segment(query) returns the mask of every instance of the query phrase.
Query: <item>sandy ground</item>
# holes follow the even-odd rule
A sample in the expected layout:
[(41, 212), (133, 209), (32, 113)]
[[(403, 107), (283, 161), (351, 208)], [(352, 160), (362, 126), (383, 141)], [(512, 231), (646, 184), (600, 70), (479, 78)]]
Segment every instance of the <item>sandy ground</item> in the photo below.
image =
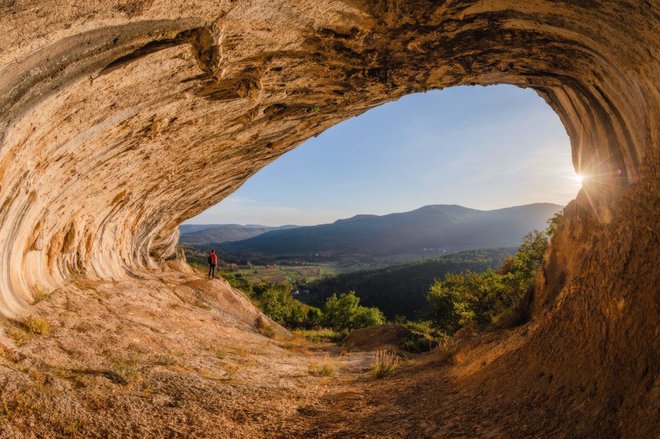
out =
[[(155, 277), (114, 283), (96, 283), (82, 280), (37, 301), (32, 311), (34, 329), (13, 321), (1, 321), (0, 344), (0, 438), (98, 437), (102, 438), (183, 437), (206, 438), (318, 438), (588, 437), (594, 426), (587, 421), (603, 403), (577, 397), (552, 383), (552, 376), (530, 375), (526, 364), (516, 364), (514, 352), (526, 346), (535, 327), (531, 324), (512, 330), (483, 334), (460, 334), (451, 344), (420, 357), (403, 359), (399, 368), (390, 376), (379, 380), (370, 375), (374, 351), (346, 351), (345, 347), (309, 343), (291, 336), (281, 328), (266, 322), (244, 295), (220, 280), (208, 281), (193, 273), (165, 269)], [(317, 371), (327, 364), (337, 374), (324, 376)], [(44, 321), (48, 324), (48, 334), (38, 334)], [(598, 437), (612, 437), (604, 429)]]
[(369, 352), (342, 357), (338, 347), (314, 345), (292, 337), (275, 325), (268, 332), (258, 328), (259, 313), (241, 294), (220, 280), (208, 281), (194, 274), (165, 270), (156, 277), (135, 282), (97, 283), (82, 280), (39, 300), (30, 315), (48, 323), (48, 334), (37, 334), (16, 322), (2, 321), (0, 340), (0, 438), (68, 437), (277, 437), (292, 431), (290, 423), (307, 422), (299, 413), (317, 405), (339, 378), (319, 376), (314, 371), (328, 362), (340, 375), (369, 368)]

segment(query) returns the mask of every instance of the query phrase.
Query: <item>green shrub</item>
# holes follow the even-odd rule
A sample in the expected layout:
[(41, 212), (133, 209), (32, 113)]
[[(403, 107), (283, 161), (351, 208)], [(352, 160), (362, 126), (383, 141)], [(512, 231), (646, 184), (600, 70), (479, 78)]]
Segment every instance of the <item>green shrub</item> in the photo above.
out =
[(320, 309), (304, 304), (293, 297), (290, 292), (291, 288), (288, 284), (266, 284), (254, 287), (255, 295), (255, 300), (262, 311), (273, 320), (282, 325), (291, 328), (308, 328), (319, 326), (323, 319), (323, 314)]
[(560, 212), (548, 221), (548, 227), (545, 232), (534, 231), (525, 235), (516, 254), (506, 259), (497, 271), (489, 270), (482, 273), (476, 273), (469, 270), (459, 274), (448, 274), (441, 280), (432, 285), (427, 296), (430, 307), (430, 316), (438, 328), (450, 334), (463, 327), (495, 324), (502, 325), (506, 322), (519, 321), (516, 309), (526, 293), (533, 284), (537, 272), (541, 267), (544, 255), (548, 247), (550, 238), (559, 226), (562, 216)]
[(379, 326), (384, 324), (386, 320), (382, 312), (378, 308), (374, 307), (367, 307), (359, 306), (352, 320), (351, 325), (352, 328), (361, 328), (373, 326)]
[(402, 340), (398, 343), (399, 347), (404, 350), (415, 353), (427, 352), (436, 347), (447, 338), (446, 334), (434, 327), (432, 322), (428, 321), (422, 321), (420, 322), (407, 322), (404, 326), (410, 330), (410, 335)]
[(294, 331), (294, 334), (303, 338), (309, 341), (317, 343), (322, 342), (338, 342), (343, 338), (343, 334), (339, 332), (329, 328), (321, 328), (319, 329), (299, 329)]
[[(253, 288), (252, 284), (239, 273), (231, 273), (222, 271), (220, 274), (232, 287), (241, 290), (249, 296), (253, 293)], [(207, 273), (209, 268), (206, 268)]]
[(327, 299), (324, 307), (325, 323), (328, 326), (338, 330), (349, 330), (372, 326), (382, 325), (386, 321), (382, 312), (377, 308), (370, 308), (359, 305), (360, 299), (356, 295), (354, 291), (337, 296), (335, 293)]

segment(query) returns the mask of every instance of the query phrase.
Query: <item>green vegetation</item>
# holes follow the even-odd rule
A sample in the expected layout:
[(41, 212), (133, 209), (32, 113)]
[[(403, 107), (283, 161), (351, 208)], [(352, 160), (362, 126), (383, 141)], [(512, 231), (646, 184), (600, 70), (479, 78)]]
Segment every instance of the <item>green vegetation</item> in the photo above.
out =
[[(399, 341), (399, 348), (411, 352), (425, 352), (446, 343), (449, 336), (464, 327), (504, 326), (514, 324), (519, 317), (520, 302), (532, 286), (550, 240), (563, 216), (559, 213), (548, 221), (548, 227), (544, 232), (533, 231), (524, 236), (521, 244), (516, 252), (509, 248), (467, 251), (389, 268), (349, 273), (307, 284), (305, 275), (318, 276), (323, 272), (319, 266), (308, 267), (293, 274), (291, 266), (286, 269), (276, 266), (225, 266), (221, 274), (233, 287), (241, 290), (272, 320), (295, 331), (297, 335), (313, 342), (338, 341), (351, 330), (387, 324), (387, 317), (408, 330), (407, 336)], [(399, 364), (383, 353), (375, 367), (374, 376), (387, 376)], [(265, 320), (257, 323), (258, 331), (269, 337), (275, 337), (275, 329)], [(206, 271), (204, 266), (198, 266), (202, 274)], [(293, 290), (303, 290), (294, 295)]]
[(315, 343), (326, 342), (336, 342), (340, 341), (343, 337), (342, 333), (329, 328), (320, 328), (316, 329), (298, 329), (294, 331), (294, 334), (307, 340)]
[(384, 315), (376, 308), (370, 308), (359, 305), (360, 299), (352, 292), (331, 296), (326, 302), (323, 310), (305, 304), (294, 298), (291, 294), (291, 287), (286, 284), (269, 284), (265, 285), (251, 286), (251, 298), (267, 316), (281, 325), (294, 329), (303, 328), (307, 329), (324, 327), (331, 328), (337, 331), (344, 331), (371, 326), (382, 325), (386, 321)]
[(335, 292), (354, 291), (365, 306), (377, 307), (390, 319), (394, 319), (398, 316), (403, 316), (410, 320), (422, 317), (428, 305), (426, 297), (430, 287), (447, 273), (459, 273), (466, 270), (481, 272), (489, 268), (497, 268), (505, 258), (516, 253), (514, 248), (466, 251), (422, 260), (412, 263), (373, 270), (366, 270), (343, 274), (330, 278), (322, 279), (300, 287), (302, 291), (309, 290), (309, 294), (301, 294), (301, 300), (311, 305), (320, 306)]
[[(330, 264), (292, 264), (285, 261), (281, 263), (270, 263), (262, 265), (253, 264), (247, 260), (240, 264), (229, 262), (220, 255), (220, 270), (223, 277), (229, 281), (237, 283), (236, 288), (246, 288), (250, 284), (288, 283), (292, 285), (300, 285), (330, 277), (336, 276), (341, 270)], [(201, 273), (206, 273), (208, 269), (207, 260), (208, 252), (193, 246), (182, 244), (179, 248), (184, 251), (187, 262)]]
[(338, 274), (338, 269), (328, 265), (281, 265), (271, 264), (263, 266), (255, 265), (238, 266), (234, 264), (226, 264), (222, 266), (222, 273), (223, 277), (232, 277), (240, 281), (242, 279), (252, 284), (273, 283), (287, 283), (293, 285), (302, 285), (306, 283), (334, 276)]
[(310, 328), (319, 326), (322, 323), (323, 315), (320, 309), (304, 304), (294, 298), (291, 294), (291, 287), (286, 284), (265, 284), (251, 287), (253, 301), (259, 306), (264, 313), (277, 323), (290, 328)]
[(384, 324), (387, 321), (381, 311), (377, 308), (360, 306), (360, 300), (352, 290), (351, 292), (338, 295), (334, 294), (326, 300), (324, 311), (324, 321), (327, 326), (339, 330), (350, 330), (372, 326), (376, 326)]
[[(253, 293), (252, 283), (248, 279), (244, 277), (239, 273), (229, 273), (224, 271), (219, 273), (231, 286), (240, 290), (246, 293)], [(203, 270), (197, 269), (201, 271)]]
[(444, 279), (434, 283), (428, 294), (431, 317), (436, 327), (450, 334), (465, 326), (481, 326), (511, 321), (516, 308), (521, 300), (533, 283), (535, 275), (541, 265), (543, 256), (549, 244), (550, 239), (562, 217), (560, 212), (548, 221), (548, 228), (543, 232), (533, 231), (524, 236), (520, 247), (516, 254), (505, 259), (497, 272), (489, 269), (482, 273), (476, 273), (468, 270), (458, 274), (446, 274)]
[(406, 337), (399, 342), (399, 347), (404, 350), (409, 352), (418, 353), (427, 352), (436, 347), (446, 340), (447, 336), (445, 332), (440, 330), (434, 326), (433, 322), (429, 321), (420, 321), (416, 322), (406, 322), (402, 324), (410, 331), (410, 335)]

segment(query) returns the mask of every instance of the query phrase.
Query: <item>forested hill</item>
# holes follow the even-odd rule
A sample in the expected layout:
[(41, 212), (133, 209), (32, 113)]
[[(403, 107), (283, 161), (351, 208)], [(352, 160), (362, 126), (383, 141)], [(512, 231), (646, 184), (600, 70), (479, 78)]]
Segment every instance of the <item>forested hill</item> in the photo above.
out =
[(468, 269), (479, 273), (489, 268), (496, 269), (506, 257), (514, 254), (517, 248), (502, 248), (461, 252), (423, 260), (418, 262), (375, 270), (358, 271), (318, 281), (307, 286), (309, 293), (305, 292), (299, 296), (300, 300), (319, 307), (331, 294), (355, 291), (364, 306), (375, 306), (381, 309), (388, 318), (393, 318), (397, 315), (404, 315), (409, 318), (416, 318), (418, 312), (426, 306), (426, 294), (435, 280), (443, 278), (446, 273), (459, 273)]
[(281, 230), (295, 227), (297, 226), (289, 226), (275, 227), (259, 225), (221, 224), (197, 225), (189, 225), (185, 224), (180, 226), (180, 230), (181, 234), (179, 242), (183, 244), (196, 245), (202, 245), (210, 243), (223, 243), (229, 241), (237, 241), (255, 237), (272, 230)]
[(360, 215), (328, 224), (290, 229), (269, 231), (253, 238), (230, 243), (224, 246), (224, 251), (229, 255), (257, 257), (296, 258), (308, 260), (315, 257), (327, 260), (337, 260), (348, 257), (360, 259), (372, 257), (384, 257), (403, 254), (424, 256), (472, 249), (514, 247), (518, 246), (523, 235), (534, 229), (543, 230), (546, 226), (546, 221), (562, 208), (557, 204), (539, 203), (522, 206), (486, 211), (467, 208), (456, 205), (431, 205), (409, 212), (381, 216), (371, 215)]

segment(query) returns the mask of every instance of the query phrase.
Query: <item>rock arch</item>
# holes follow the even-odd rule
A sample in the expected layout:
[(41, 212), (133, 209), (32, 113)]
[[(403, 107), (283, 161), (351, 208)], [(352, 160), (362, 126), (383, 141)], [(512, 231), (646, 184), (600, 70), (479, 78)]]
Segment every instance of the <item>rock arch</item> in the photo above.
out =
[[(538, 348), (525, 357), (551, 369), (570, 357), (583, 372), (565, 375), (566, 383), (593, 383), (595, 394), (622, 410), (632, 410), (647, 399), (658, 369), (658, 339), (653, 330), (657, 316), (658, 121), (659, 34), (657, 5), (644, 1), (386, 0), (316, 0), (189, 1), (127, 0), (78, 4), (3, 0), (0, 17), (0, 315), (21, 313), (36, 291), (57, 288), (74, 276), (117, 278), (155, 267), (158, 260), (172, 252), (178, 224), (224, 198), (260, 167), (307, 139), (342, 120), (409, 93), (458, 85), (506, 83), (535, 89), (557, 112), (571, 137), (575, 169), (590, 176), (576, 201), (567, 207), (567, 221), (554, 239), (530, 305), (544, 325)], [(561, 332), (583, 350), (567, 349), (553, 359), (542, 355)], [(625, 370), (625, 383), (606, 389), (598, 386)], [(596, 370), (600, 374), (595, 381), (583, 374)]]

